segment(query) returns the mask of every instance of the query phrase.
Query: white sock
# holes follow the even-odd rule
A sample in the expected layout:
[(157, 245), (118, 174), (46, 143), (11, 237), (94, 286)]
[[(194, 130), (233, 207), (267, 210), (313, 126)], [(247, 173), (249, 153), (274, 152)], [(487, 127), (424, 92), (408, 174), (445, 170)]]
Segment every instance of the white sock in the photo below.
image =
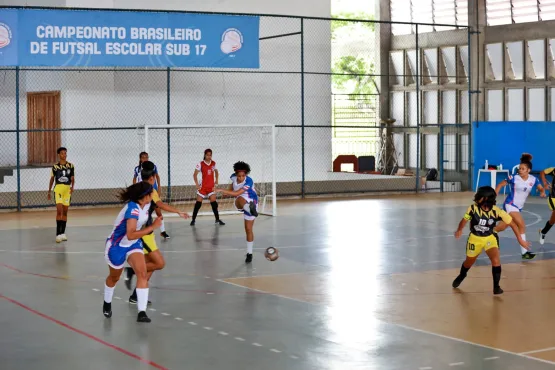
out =
[[(527, 250), (521, 246), (520, 249), (521, 247), (521, 254), (524, 254), (529, 251)], [(526, 236), (525, 234), (521, 234), (521, 238), (525, 241), (526, 241)]]
[(249, 203), (245, 203), (244, 207), (243, 205), (243, 210), (249, 213), (250, 215), (250, 205)]
[(107, 303), (111, 303), (115, 288), (115, 286), (110, 288), (105, 283), (104, 292), (104, 301)]
[(165, 224), (163, 219), (161, 225), (160, 229), (161, 233), (165, 232)]
[(252, 254), (253, 252), (253, 246), (254, 242), (247, 242), (247, 252), (248, 254)]
[(138, 310), (139, 312), (144, 311), (146, 311), (148, 300), (148, 295), (149, 289), (147, 288), (138, 288), (136, 289), (137, 295), (137, 302)]

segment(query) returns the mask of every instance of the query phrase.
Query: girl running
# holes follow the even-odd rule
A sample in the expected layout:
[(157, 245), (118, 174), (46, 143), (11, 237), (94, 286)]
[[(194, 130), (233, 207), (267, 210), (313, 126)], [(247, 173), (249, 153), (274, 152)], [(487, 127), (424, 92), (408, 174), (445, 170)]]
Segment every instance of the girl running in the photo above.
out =
[(519, 232), (518, 226), (512, 222), (512, 217), (504, 211), (495, 206), (497, 194), (493, 188), (489, 186), (485, 186), (479, 188), (474, 197), (474, 203), (469, 208), (461, 221), (454, 235), (456, 239), (459, 239), (467, 222), (470, 221), (470, 232), (467, 243), (466, 250), (466, 258), (461, 267), (460, 273), (452, 283), (453, 288), (457, 288), (466, 277), (469, 270), (473, 265), (483, 249), (490, 259), (492, 265), (493, 285), (493, 294), (502, 294), (503, 291), (499, 285), (501, 274), (501, 266), (497, 239), (494, 234), (494, 228), (497, 221), (502, 220), (506, 225), (510, 226), (515, 234), (520, 245), (528, 250), (530, 243), (523, 240)]
[(235, 205), (244, 215), (244, 221), (247, 245), (247, 252), (245, 262), (252, 263), (253, 253), (254, 235), (253, 230), (254, 220), (258, 215), (257, 208), (258, 198), (252, 178), (247, 175), (250, 173), (250, 165), (244, 162), (240, 161), (234, 164), (234, 173), (231, 177), (232, 183), (229, 188), (229, 190), (220, 189), (216, 189), (216, 191), (229, 196), (236, 197), (235, 201)]
[[(535, 187), (539, 190), (542, 197), (546, 197), (544, 189), (541, 185), (538, 178), (530, 174), (532, 167), (532, 155), (527, 153), (523, 153), (520, 160), (520, 164), (518, 170), (518, 174), (498, 184), (496, 188), (497, 195), (505, 185), (510, 185), (510, 193), (506, 198), (503, 205), (503, 210), (509, 214), (514, 221), (520, 233), (521, 239), (526, 240), (526, 225), (521, 214), (523, 207), (528, 196)], [(521, 251), (522, 259), (531, 260), (537, 255), (521, 247)], [(502, 221), (496, 226), (494, 231), (498, 233), (506, 229), (508, 225)]]
[[(549, 207), (552, 212), (550, 218), (546, 223), (543, 229), (540, 229), (539, 233), (540, 235), (540, 243), (542, 246), (545, 242), (546, 235), (555, 223), (555, 167), (550, 167), (540, 172), (540, 176), (543, 184), (546, 189), (549, 189), (549, 193), (548, 202)], [(553, 177), (550, 185), (547, 181), (546, 175), (550, 175)]]
[[(225, 223), (219, 219), (218, 204), (216, 200), (215, 185), (218, 185), (219, 174), (215, 163), (212, 159), (212, 150), (207, 148), (204, 152), (204, 158), (196, 167), (193, 176), (194, 181), (197, 188), (197, 196), (192, 218), (191, 226), (195, 225), (197, 215), (202, 205), (202, 203), (205, 198), (209, 198), (210, 202), (215, 218), (215, 223), (221, 225), (225, 225)], [(202, 175), (202, 180), (200, 183), (197, 177), (200, 171)]]
[[(134, 171), (133, 184), (137, 183), (142, 181), (141, 174), (144, 162), (149, 161), (149, 154), (146, 152), (140, 152), (140, 160), (139, 165), (135, 167)], [(154, 164), (154, 178), (155, 176), (154, 189), (161, 195), (161, 183), (157, 168)], [(167, 233), (165, 229), (165, 225), (162, 219), (162, 224), (160, 229), (162, 234), (160, 234), (164, 239), (168, 239), (171, 237)], [(162, 214), (160, 209), (156, 209), (156, 213), (158, 218), (162, 218)]]
[(151, 206), (153, 187), (145, 182), (139, 182), (122, 191), (119, 196), (122, 202), (126, 203), (116, 218), (113, 230), (106, 242), (105, 259), (109, 267), (109, 274), (105, 281), (103, 312), (104, 316), (108, 318), (112, 316), (111, 304), (116, 284), (120, 278), (126, 260), (131, 265), (137, 277), (138, 316), (136, 322), (151, 322), (150, 318), (146, 314), (148, 298), (148, 285), (146, 264), (143, 254), (143, 243), (141, 238), (159, 228), (162, 220), (158, 218), (148, 227), (143, 228), (149, 217), (148, 213)]

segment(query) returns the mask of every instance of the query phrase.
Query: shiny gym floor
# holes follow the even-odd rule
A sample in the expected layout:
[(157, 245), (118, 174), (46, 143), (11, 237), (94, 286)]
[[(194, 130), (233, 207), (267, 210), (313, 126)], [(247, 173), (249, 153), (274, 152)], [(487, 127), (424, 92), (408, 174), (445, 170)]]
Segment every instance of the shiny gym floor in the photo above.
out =
[[(510, 229), (500, 234), (503, 271), (501, 285), (506, 293), (499, 297), (492, 294), (491, 266), (484, 255), (457, 291), (450, 287), (464, 257), (465, 239), (456, 240), (451, 236), (473, 196), (469, 193), (429, 194), (279, 201), (277, 217), (260, 216), (255, 223), (255, 256), (251, 266), (244, 265), (245, 242), (241, 215), (225, 217), (226, 226), (214, 226), (212, 217), (201, 217), (194, 228), (181, 219), (166, 219), (170, 240), (158, 243), (168, 261), (165, 270), (154, 273), (150, 293), (150, 324), (136, 324), (136, 306), (125, 302), (130, 294), (121, 280), (116, 287), (112, 319), (105, 319), (101, 313), (103, 282), (108, 270), (103, 258), (104, 243), (119, 209), (71, 210), (67, 229), (68, 241), (58, 245), (54, 242), (54, 211), (0, 213), (0, 328), (0, 369), (196, 369), (200, 370), (345, 369), (516, 369), (537, 370), (555, 367), (555, 231), (540, 249), (537, 231), (550, 215), (544, 199), (530, 199), (523, 215), (529, 227), (527, 235), (538, 255), (534, 261), (521, 262), (519, 249)], [(274, 263), (264, 259), (263, 250), (270, 245), (280, 249), (280, 258)]]

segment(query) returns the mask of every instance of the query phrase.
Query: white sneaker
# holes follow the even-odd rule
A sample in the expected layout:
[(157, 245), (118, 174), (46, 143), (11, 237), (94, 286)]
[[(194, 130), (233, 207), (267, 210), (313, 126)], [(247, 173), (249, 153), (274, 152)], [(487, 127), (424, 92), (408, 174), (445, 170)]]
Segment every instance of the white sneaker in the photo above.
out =
[(68, 240), (66, 234), (62, 234), (61, 237), (62, 241), (67, 241)]
[(56, 235), (56, 243), (61, 243), (62, 241), (62, 235), (58, 235), (57, 237)]
[(545, 235), (541, 233), (541, 228), (539, 231), (540, 238), (539, 241), (540, 245), (543, 245), (545, 242)]

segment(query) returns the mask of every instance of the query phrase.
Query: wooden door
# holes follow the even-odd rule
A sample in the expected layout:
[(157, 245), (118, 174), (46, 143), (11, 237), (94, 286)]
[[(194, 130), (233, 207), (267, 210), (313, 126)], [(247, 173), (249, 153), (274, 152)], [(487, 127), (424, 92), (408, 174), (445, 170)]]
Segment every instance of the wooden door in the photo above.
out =
[[(60, 109), (61, 103), (59, 90), (54, 92), (38, 92), (28, 93), (27, 98), (27, 126), (29, 130), (36, 130), (61, 129)], [(28, 132), (27, 140), (28, 152), (28, 165), (39, 165), (52, 164), (57, 162), (57, 150), (61, 145), (61, 131), (38, 131), (36, 132)]]

